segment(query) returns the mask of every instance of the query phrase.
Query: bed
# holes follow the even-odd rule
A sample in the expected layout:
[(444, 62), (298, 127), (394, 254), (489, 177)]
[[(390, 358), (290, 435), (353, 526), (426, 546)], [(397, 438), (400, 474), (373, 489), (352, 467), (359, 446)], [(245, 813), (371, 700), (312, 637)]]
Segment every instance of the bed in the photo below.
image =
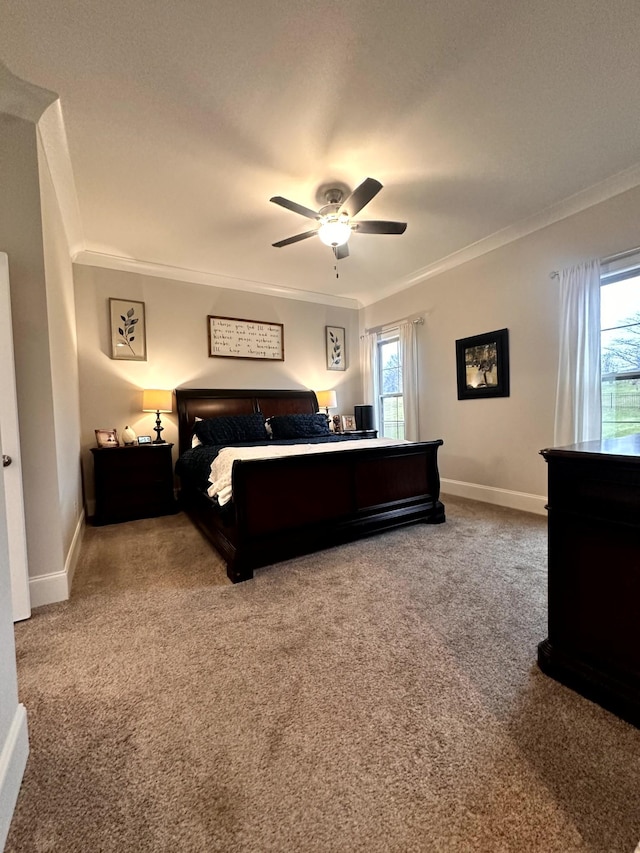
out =
[[(229, 579), (235, 583), (251, 579), (256, 568), (415, 522), (440, 523), (445, 521), (444, 507), (439, 500), (440, 485), (437, 456), (442, 439), (412, 443), (388, 443), (380, 447), (375, 440), (332, 435), (301, 439), (306, 444), (318, 444), (301, 455), (290, 455), (274, 458), (235, 459), (230, 466), (231, 499), (224, 503), (207, 493), (213, 488), (203, 472), (203, 458), (214, 459), (219, 447), (200, 446), (193, 449), (194, 432), (220, 443), (220, 430), (224, 425), (267, 420), (272, 426), (305, 423), (314, 425), (325, 417), (319, 414), (315, 393), (309, 390), (176, 389), (180, 454), (175, 468), (180, 482), (180, 505), (225, 560)], [(275, 434), (257, 443), (263, 445), (300, 443), (300, 439), (288, 441)], [(245, 448), (249, 442), (226, 441), (225, 454), (234, 453), (235, 444)]]

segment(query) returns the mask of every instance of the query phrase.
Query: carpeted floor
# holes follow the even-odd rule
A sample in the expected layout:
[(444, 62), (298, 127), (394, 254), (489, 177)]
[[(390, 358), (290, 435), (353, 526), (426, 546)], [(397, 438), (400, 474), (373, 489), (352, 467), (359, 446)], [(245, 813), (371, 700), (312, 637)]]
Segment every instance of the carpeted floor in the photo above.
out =
[(640, 837), (640, 731), (544, 676), (535, 666), (536, 644), (546, 636), (546, 519), (446, 497), (447, 524), (415, 526), (259, 570), (254, 581), (232, 587), (222, 563), (183, 515), (87, 529), (71, 600), (37, 610), (31, 620), (16, 626), (20, 696), (28, 711), (31, 753), (5, 853), (161, 851), (247, 853), (410, 853), (473, 851), (632, 853)]

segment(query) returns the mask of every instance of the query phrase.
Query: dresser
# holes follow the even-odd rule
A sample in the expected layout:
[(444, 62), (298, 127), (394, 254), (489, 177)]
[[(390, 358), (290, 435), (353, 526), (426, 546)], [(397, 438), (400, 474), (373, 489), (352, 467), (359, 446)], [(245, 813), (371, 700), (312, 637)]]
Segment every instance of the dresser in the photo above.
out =
[(540, 451), (548, 465), (548, 637), (538, 646), (538, 664), (544, 672), (640, 727), (640, 434), (623, 438), (589, 442)]
[(140, 518), (165, 515), (176, 512), (177, 506), (174, 497), (172, 454), (173, 443), (124, 446), (109, 448), (92, 448), (94, 464), (96, 508), (93, 523), (99, 525), (127, 521)]

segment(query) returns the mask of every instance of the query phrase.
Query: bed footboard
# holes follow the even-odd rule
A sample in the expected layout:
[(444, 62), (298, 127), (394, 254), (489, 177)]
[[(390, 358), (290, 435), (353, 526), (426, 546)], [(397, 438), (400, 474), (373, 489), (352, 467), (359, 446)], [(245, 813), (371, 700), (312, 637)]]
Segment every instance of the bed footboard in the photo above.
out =
[(445, 521), (444, 507), (439, 500), (440, 484), (436, 452), (443, 442), (438, 440), (412, 444), (370, 448), (364, 447), (333, 454), (313, 454), (297, 457), (235, 461), (232, 474), (235, 511), (235, 544), (230, 548), (225, 544), (228, 577), (235, 582), (251, 578), (255, 568), (403, 525), (419, 522), (440, 523)]

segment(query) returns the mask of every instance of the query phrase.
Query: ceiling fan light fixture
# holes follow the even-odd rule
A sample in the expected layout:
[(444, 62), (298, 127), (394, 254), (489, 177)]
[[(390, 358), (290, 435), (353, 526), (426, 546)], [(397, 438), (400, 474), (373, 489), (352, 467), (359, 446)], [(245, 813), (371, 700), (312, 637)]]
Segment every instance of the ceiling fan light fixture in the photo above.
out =
[(351, 228), (346, 219), (342, 218), (338, 219), (332, 218), (324, 221), (318, 231), (318, 235), (321, 241), (326, 245), (331, 247), (335, 247), (343, 245), (348, 242), (351, 232)]

